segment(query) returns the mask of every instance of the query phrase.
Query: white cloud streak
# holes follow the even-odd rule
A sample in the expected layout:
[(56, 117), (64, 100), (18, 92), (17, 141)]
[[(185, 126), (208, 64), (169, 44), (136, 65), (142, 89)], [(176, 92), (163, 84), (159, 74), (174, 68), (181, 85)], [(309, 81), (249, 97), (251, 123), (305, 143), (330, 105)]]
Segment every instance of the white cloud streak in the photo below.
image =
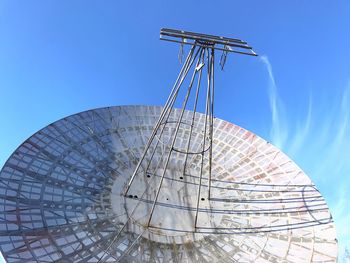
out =
[(289, 152), (291, 155), (295, 155), (300, 149), (302, 149), (306, 139), (309, 134), (310, 128), (311, 128), (312, 114), (312, 107), (313, 103), (312, 100), (312, 96), (310, 93), (308, 104), (308, 110), (307, 112), (306, 119), (298, 123), (294, 137), (291, 141)]
[[(350, 152), (350, 125), (349, 121), (350, 107), (350, 81), (341, 94), (337, 95), (334, 93), (328, 97), (325, 104), (316, 100), (316, 106), (311, 93), (309, 97), (307, 112), (299, 121), (295, 123), (291, 122), (291, 118), (287, 115), (283, 102), (278, 95), (278, 90), (272, 68), (267, 56), (262, 56), (261, 59), (268, 73), (269, 81), (268, 90), (268, 95), (272, 120), (270, 132), (271, 141), (278, 147), (294, 157), (309, 161), (309, 174), (315, 181), (316, 185), (321, 184), (327, 186), (328, 194), (325, 198), (329, 201), (329, 206), (334, 218), (339, 242), (339, 261), (344, 260), (344, 254), (346, 246), (350, 251), (350, 204), (348, 194), (350, 182), (350, 164), (349, 160)], [(317, 114), (314, 112), (315, 107), (321, 111)], [(288, 134), (288, 129), (295, 132)]]
[(281, 101), (278, 96), (276, 83), (272, 69), (272, 67), (267, 56), (261, 56), (260, 58), (266, 67), (268, 72), (269, 80), (269, 86), (268, 93), (270, 108), (272, 116), (272, 126), (270, 132), (270, 136), (273, 144), (282, 149), (288, 137), (288, 129), (284, 119), (280, 117), (284, 111), (284, 107)]
[[(319, 141), (327, 146), (327, 153), (325, 159), (325, 161), (320, 164), (317, 171), (317, 174), (324, 174), (323, 171), (327, 170), (331, 167), (333, 174), (337, 174), (341, 173), (344, 168), (348, 165), (348, 161), (346, 157), (348, 157), (350, 153), (350, 135), (349, 118), (350, 104), (349, 106), (350, 98), (350, 81), (339, 99), (340, 103), (337, 103), (338, 107), (334, 112), (334, 115), (328, 115), (329, 120), (326, 121), (330, 127), (326, 127), (329, 131), (328, 136), (328, 140), (323, 137), (324, 141)], [(323, 142), (327, 140), (327, 143)]]

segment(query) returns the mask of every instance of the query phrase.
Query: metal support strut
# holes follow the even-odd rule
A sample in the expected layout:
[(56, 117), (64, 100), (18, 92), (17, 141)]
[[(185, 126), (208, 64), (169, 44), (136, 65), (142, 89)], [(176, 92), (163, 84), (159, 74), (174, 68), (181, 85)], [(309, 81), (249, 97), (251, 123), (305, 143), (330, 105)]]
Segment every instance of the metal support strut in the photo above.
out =
[[(182, 179), (189, 175), (188, 168), (195, 158), (200, 158), (199, 175), (194, 218), (194, 231), (196, 231), (201, 200), (211, 199), (212, 169), (214, 124), (214, 79), (215, 49), (223, 52), (224, 61), (221, 57), (221, 67), (225, 64), (227, 53), (231, 52), (248, 55), (256, 56), (253, 50), (244, 42), (238, 39), (227, 38), (170, 29), (161, 29), (161, 40), (181, 43), (180, 55), (182, 56), (183, 45), (191, 45), (191, 48), (166, 102), (156, 123), (135, 169), (125, 187), (123, 192), (125, 199), (133, 195), (133, 186), (136, 178), (154, 175), (146, 184), (145, 194), (152, 187), (152, 199), (148, 200), (150, 207), (147, 214), (147, 222), (144, 227), (147, 228), (152, 227), (152, 220), (167, 172), (172, 159), (179, 158), (179, 155), (183, 156)], [(195, 149), (192, 141), (195, 128), (198, 136), (198, 130), (201, 130), (202, 140), (200, 147)], [(186, 92), (180, 92), (186, 78), (191, 69), (193, 70)], [(204, 120), (200, 121), (197, 113), (201, 108), (205, 111)], [(187, 124), (183, 117), (187, 109), (192, 115)], [(206, 68), (207, 76), (206, 85), (202, 85), (202, 73)], [(185, 141), (185, 148), (178, 148), (179, 140)], [(184, 125), (187, 125), (187, 135), (182, 138), (183, 134)], [(163, 138), (171, 130), (168, 141)], [(203, 194), (202, 186), (207, 187), (207, 193)], [(176, 111), (175, 106), (181, 103), (182, 107)], [(192, 106), (188, 106), (190, 101), (194, 101)], [(202, 185), (204, 178), (207, 185)], [(192, 89), (195, 83), (196, 88)]]

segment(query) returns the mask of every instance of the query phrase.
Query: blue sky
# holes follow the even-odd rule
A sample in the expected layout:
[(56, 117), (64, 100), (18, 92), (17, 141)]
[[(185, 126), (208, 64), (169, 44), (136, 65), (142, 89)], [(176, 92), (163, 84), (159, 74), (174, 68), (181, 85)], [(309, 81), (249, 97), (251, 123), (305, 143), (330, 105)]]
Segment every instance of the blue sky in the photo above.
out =
[(261, 56), (257, 58), (234, 55), (228, 57), (224, 72), (216, 71), (216, 116), (239, 125), (254, 132), (279, 147), (288, 155), (310, 176), (327, 200), (336, 223), (342, 252), (346, 246), (350, 248), (350, 204), (347, 197), (350, 186), (350, 26), (350, 1), (343, 0), (335, 1), (306, 0), (302, 1), (158, 1), (18, 1), (2, 0), (0, 7), (0, 166), (26, 138), (48, 124), (68, 115), (88, 109), (113, 105), (144, 104), (162, 106), (181, 66), (177, 59), (179, 46), (158, 40), (160, 28), (166, 27), (241, 38), (249, 42)]

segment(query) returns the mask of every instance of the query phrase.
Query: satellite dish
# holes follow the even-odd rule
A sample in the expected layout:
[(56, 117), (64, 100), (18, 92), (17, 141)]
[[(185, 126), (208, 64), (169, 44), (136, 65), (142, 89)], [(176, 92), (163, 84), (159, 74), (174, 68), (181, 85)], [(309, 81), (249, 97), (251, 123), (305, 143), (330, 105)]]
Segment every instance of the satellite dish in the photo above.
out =
[[(334, 225), (326, 203), (315, 186), (299, 167), (274, 146), (241, 127), (219, 119), (214, 120), (212, 200), (201, 200), (199, 207), (199, 231), (194, 231), (193, 224), (195, 202), (198, 185), (198, 161), (193, 159), (185, 177), (181, 179), (183, 164), (173, 162), (165, 176), (163, 189), (157, 203), (153, 220), (154, 228), (144, 228), (147, 208), (150, 203), (148, 198), (155, 191), (152, 184), (145, 194), (141, 193), (151, 180), (159, 180), (157, 174), (137, 178), (138, 190), (130, 197), (124, 197), (123, 189), (134, 170), (161, 111), (161, 107), (143, 106), (123, 106), (97, 109), (75, 114), (49, 125), (26, 140), (10, 157), (0, 173), (1, 183), (0, 193), (1, 215), (1, 251), (8, 262), (233, 262), (308, 262), (312, 261), (331, 262), (337, 260), (337, 245)], [(190, 111), (186, 111), (183, 119), (189, 121), (193, 115)], [(208, 189), (208, 180), (203, 180), (203, 193)], [(139, 208), (135, 214), (130, 214), (138, 204)], [(181, 110), (174, 110), (173, 115), (177, 116)], [(205, 114), (198, 114), (199, 119), (203, 119)], [(186, 133), (186, 125), (181, 132)]]
[[(76, 114), (55, 122), (36, 133), (27, 140), (12, 154), (0, 173), (0, 248), (7, 262), (235, 262), (335, 262), (337, 258), (337, 242), (333, 221), (325, 201), (311, 180), (287, 157), (275, 147), (247, 130), (214, 117), (214, 78), (215, 50), (222, 50), (221, 66), (224, 66), (228, 52), (256, 56), (255, 52), (243, 40), (169, 29), (161, 29), (161, 39), (192, 46), (164, 107), (144, 106), (111, 107), (92, 110)], [(181, 89), (191, 68), (193, 73), (184, 94)], [(182, 95), (182, 108), (175, 108)], [(202, 82), (206, 82), (206, 89), (201, 89)], [(206, 70), (206, 78), (201, 74)]]

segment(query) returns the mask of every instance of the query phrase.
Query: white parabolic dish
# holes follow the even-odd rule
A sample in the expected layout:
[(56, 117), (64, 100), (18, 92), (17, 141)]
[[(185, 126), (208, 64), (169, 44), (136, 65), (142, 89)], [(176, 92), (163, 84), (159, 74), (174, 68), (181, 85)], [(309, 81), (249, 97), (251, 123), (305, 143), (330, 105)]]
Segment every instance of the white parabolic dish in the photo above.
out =
[[(0, 173), (0, 215), (1, 250), (7, 262), (224, 262), (336, 262), (338, 246), (333, 221), (325, 201), (311, 181), (294, 162), (272, 145), (249, 131), (223, 120), (215, 119), (214, 129), (211, 200), (207, 198), (208, 179), (204, 176), (201, 188), (203, 195), (199, 203), (197, 228), (193, 224), (199, 185), (197, 171), (199, 161), (195, 158), (191, 159), (189, 171), (183, 176), (183, 160), (180, 153), (169, 165), (154, 211), (150, 227), (147, 227), (148, 211), (154, 199), (155, 188), (162, 172), (154, 168), (154, 173), (137, 175), (127, 197), (123, 196), (123, 190), (134, 169), (161, 111), (161, 107), (147, 106), (123, 106), (96, 109), (76, 114), (58, 121), (37, 132), (22, 144), (9, 158)], [(201, 131), (194, 131), (193, 141), (201, 138)], [(184, 120), (192, 118), (192, 112), (186, 110)], [(181, 125), (180, 134), (186, 135), (186, 125)], [(170, 126), (164, 131), (170, 134), (174, 129)], [(176, 109), (172, 114), (176, 116), (180, 113)], [(204, 115), (198, 114), (199, 121)], [(176, 144), (181, 148), (181, 140)]]

